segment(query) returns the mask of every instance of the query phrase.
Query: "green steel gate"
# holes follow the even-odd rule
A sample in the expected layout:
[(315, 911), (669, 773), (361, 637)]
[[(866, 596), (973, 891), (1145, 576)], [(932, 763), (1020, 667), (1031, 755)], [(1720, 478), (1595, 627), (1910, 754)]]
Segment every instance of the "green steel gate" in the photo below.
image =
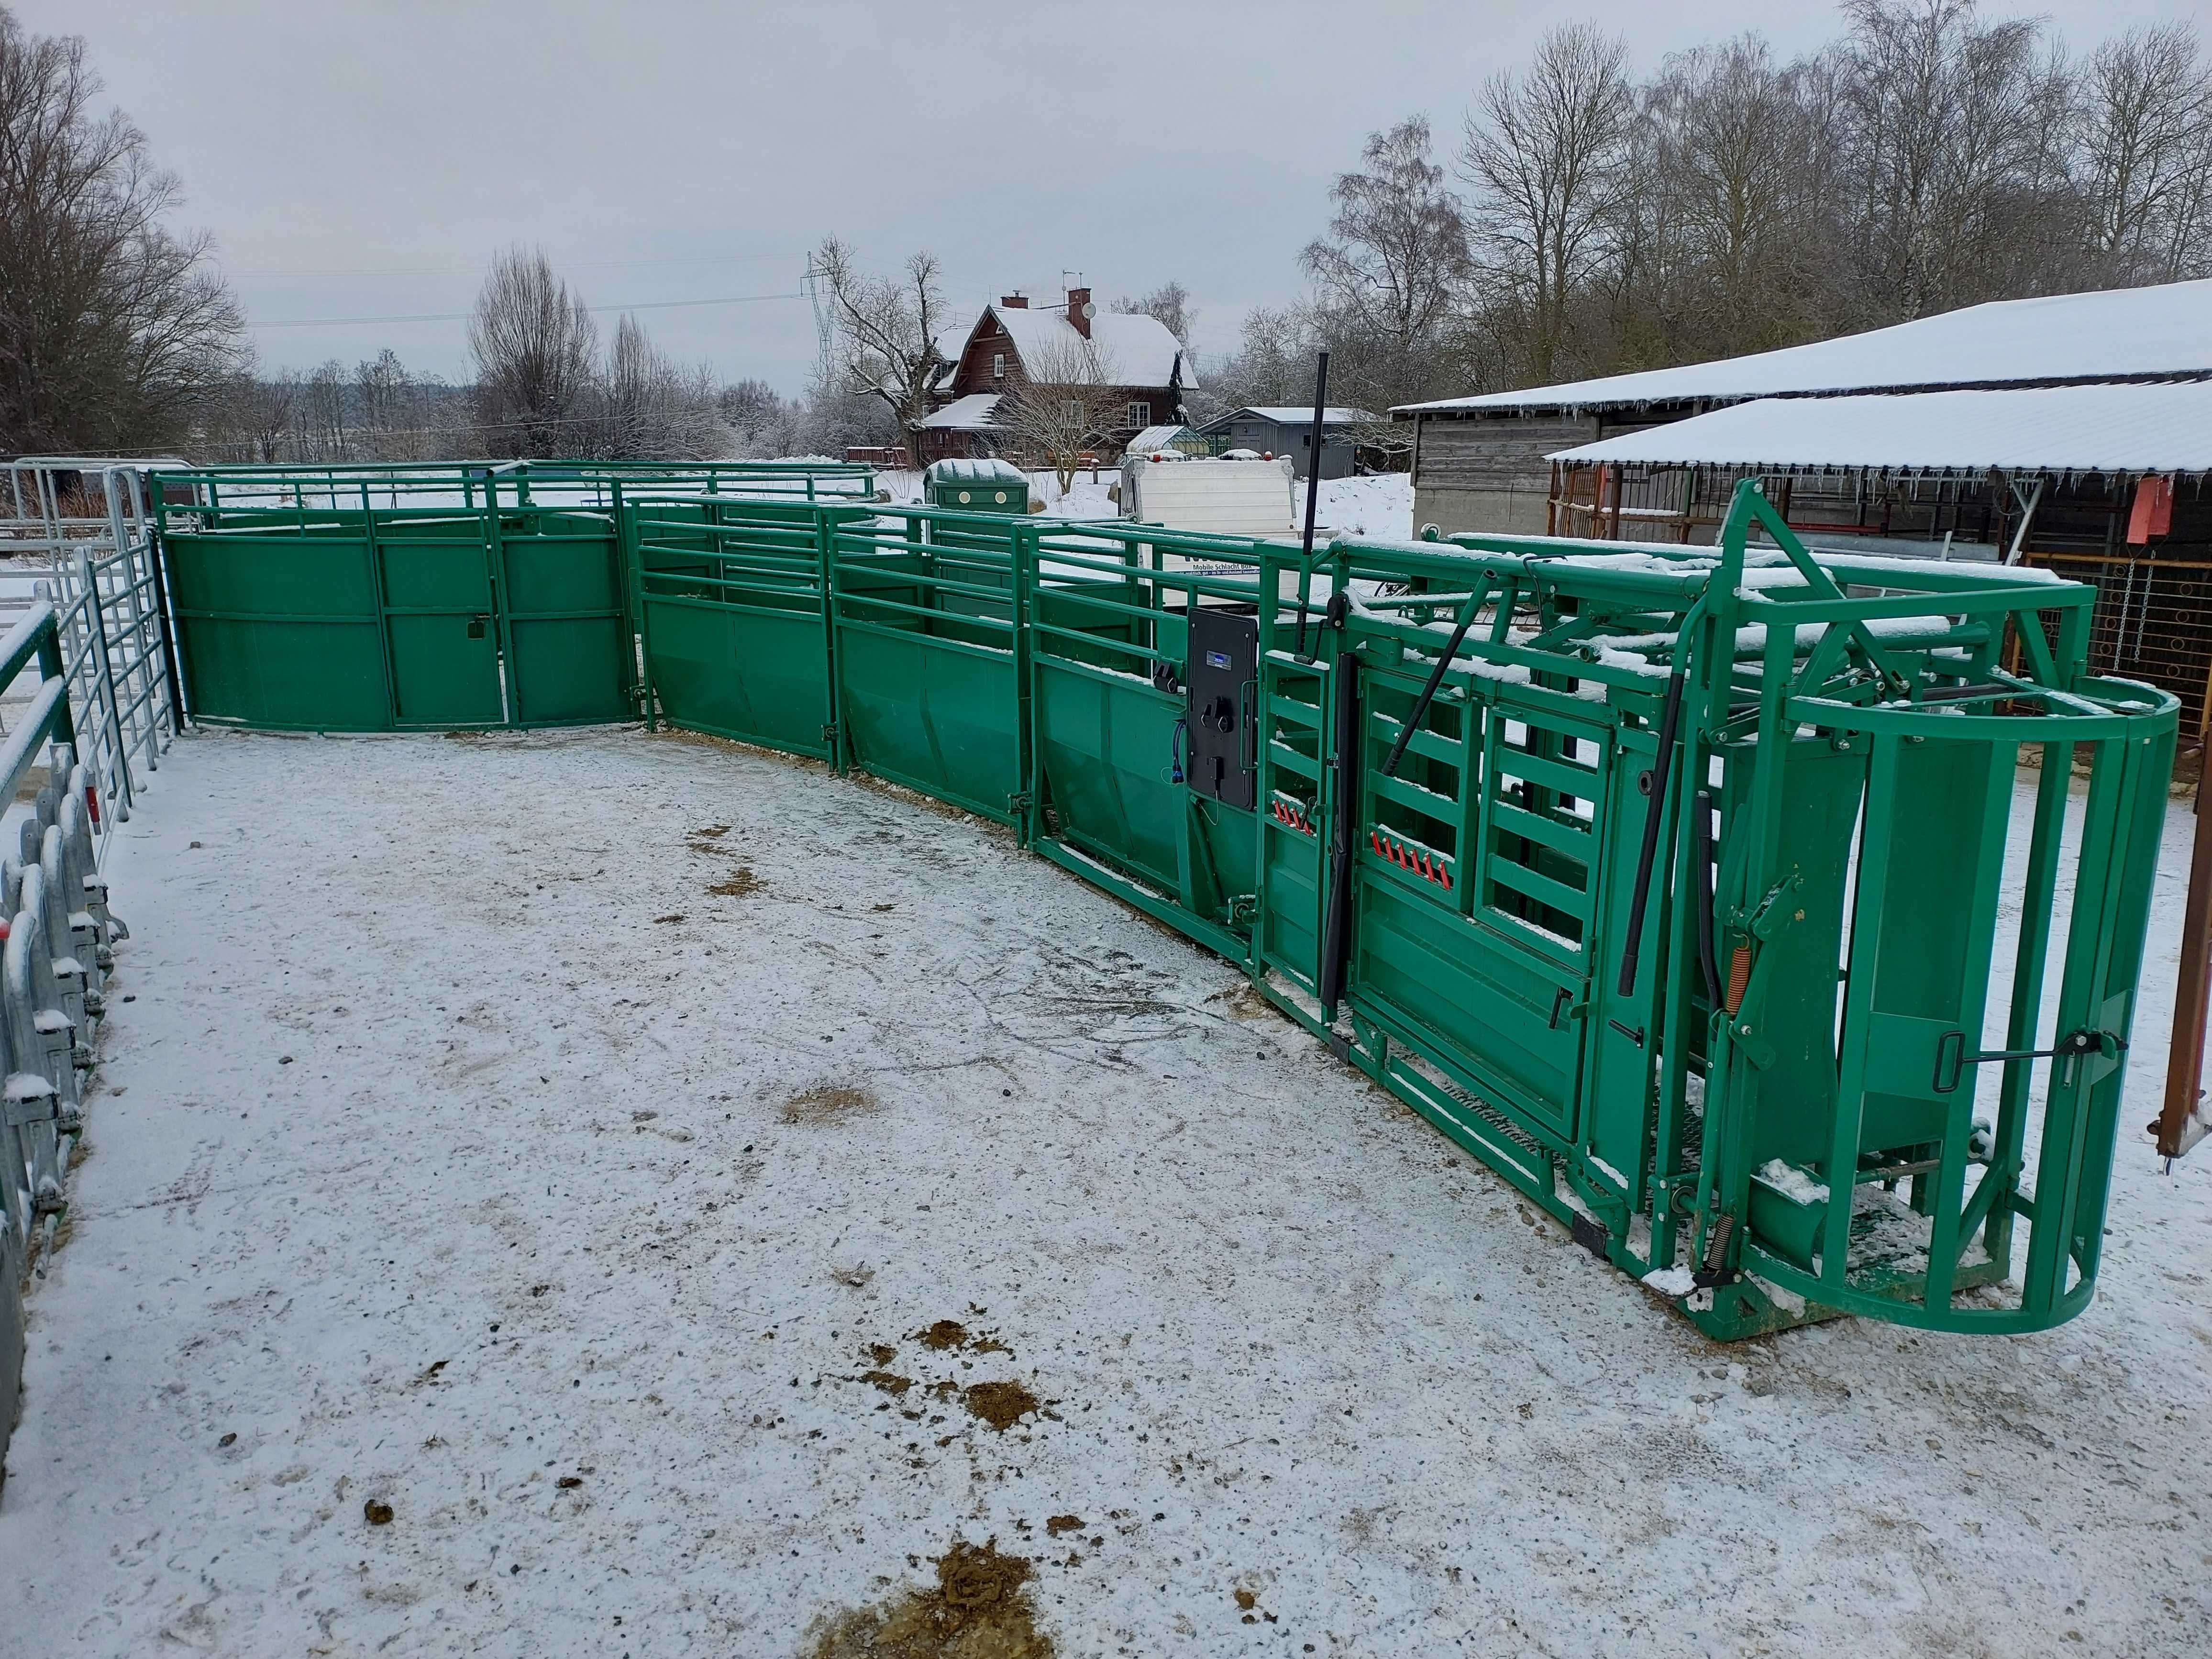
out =
[(1014, 823), (1024, 800), (1016, 556), (1005, 535), (957, 533), (960, 515), (916, 512), (866, 527), (854, 524), (838, 537), (834, 563), (834, 652), (841, 762), (1002, 823)]
[(626, 522), (648, 683), (647, 718), (803, 756), (833, 758), (832, 638), (829, 626), (829, 566), (837, 526), (864, 510), (761, 501), (684, 499), (648, 499), (628, 505)]
[(363, 732), (490, 726), (538, 726), (623, 720), (634, 715), (632, 651), (622, 554), (611, 516), (561, 508), (482, 508), (468, 513), (434, 508), (380, 508), (253, 519), (215, 529), (173, 520), (164, 531), (163, 549), (188, 706), (195, 718), (281, 729)]
[[(302, 516), (179, 537), (177, 596), (197, 695), (258, 724), (299, 704), (299, 690), (217, 669), (304, 677), (339, 713), (420, 726), (490, 708), (502, 663), (510, 719), (562, 719), (579, 659), (625, 688), (635, 623), (647, 717), (860, 769), (1013, 827), (1024, 844), (1238, 963), (1281, 1008), (1718, 1337), (1846, 1312), (1954, 1330), (2033, 1330), (2071, 1316), (2092, 1295), (2177, 709), (2171, 696), (2086, 672), (2088, 588), (2009, 568), (1810, 556), (1747, 484), (1716, 548), (1644, 549), (1527, 537), (1298, 548), (1116, 526), (709, 496), (629, 498), (612, 525), (584, 510)], [(2042, 780), (2032, 805), (2015, 812), (2015, 760), (2039, 749)], [(2009, 970), (1994, 958), (2000, 916), (2017, 899), (2020, 930)], [(628, 614), (601, 559), (613, 544), (628, 569)], [(2078, 811), (2067, 805), (2075, 763), (2090, 775)]]

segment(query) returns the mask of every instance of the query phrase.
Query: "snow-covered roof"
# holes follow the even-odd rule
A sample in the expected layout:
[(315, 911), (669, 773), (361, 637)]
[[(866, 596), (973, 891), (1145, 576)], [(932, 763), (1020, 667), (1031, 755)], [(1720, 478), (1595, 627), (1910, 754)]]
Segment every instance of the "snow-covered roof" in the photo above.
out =
[(974, 393), (960, 398), (922, 419), (918, 424), (926, 428), (965, 430), (979, 430), (990, 428), (999, 400), (998, 394)]
[(931, 465), (923, 473), (926, 485), (943, 483), (978, 484), (1015, 483), (1027, 485), (1027, 476), (1012, 463), (999, 458), (955, 459), (942, 459)]
[[(1242, 417), (1255, 417), (1282, 425), (1310, 425), (1313, 412), (1310, 405), (1304, 406), (1247, 406), (1234, 410), (1209, 422), (1208, 430), (1224, 427)], [(1346, 425), (1374, 423), (1381, 418), (1370, 411), (1346, 406), (1328, 406), (1324, 411), (1324, 425)]]
[(1559, 452), (1548, 459), (1581, 464), (1604, 462), (1785, 468), (1845, 467), (1910, 470), (2204, 472), (2212, 470), (2212, 380), (1760, 399)]
[(1734, 358), (1516, 391), (1401, 405), (1394, 413), (1568, 408), (1827, 393), (2212, 374), (2212, 278), (2156, 286), (1985, 303), (1868, 332)]
[[(1165, 386), (1176, 381), (1182, 347), (1172, 332), (1155, 318), (1144, 314), (1100, 311), (1091, 319), (1091, 338), (1109, 384), (1135, 386)], [(987, 307), (977, 326), (994, 319), (1012, 340), (1024, 365), (1035, 373), (1037, 362), (1084, 348), (1082, 337), (1067, 319), (1064, 307), (1019, 307), (994, 305)], [(1193, 372), (1187, 362), (1182, 364), (1182, 386), (1186, 392), (1197, 389)], [(966, 337), (945, 356), (957, 359), (967, 343)]]

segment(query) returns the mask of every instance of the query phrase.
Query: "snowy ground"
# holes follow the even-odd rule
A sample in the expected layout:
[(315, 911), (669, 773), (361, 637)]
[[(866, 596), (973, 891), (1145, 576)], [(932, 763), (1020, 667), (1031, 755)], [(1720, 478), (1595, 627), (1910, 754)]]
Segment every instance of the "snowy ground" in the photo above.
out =
[[(1061, 1655), (2203, 1654), (2212, 1644), (2205, 1405), (2212, 1358), (2212, 1156), (2163, 1176), (2132, 1128), (2121, 1152), (2102, 1293), (2078, 1322), (2033, 1339), (1953, 1339), (1850, 1321), (1726, 1349), (1709, 1344), (1241, 990), (1232, 972), (975, 824), (809, 768), (696, 740), (605, 732), (465, 740), (187, 738), (114, 849), (115, 903), (131, 923), (67, 1243), (33, 1294), (27, 1406), (0, 1503), (0, 1648), (12, 1653), (799, 1655), (817, 1618), (886, 1597), (962, 1538), (1032, 1559), (1040, 1619)], [(2151, 1115), (2164, 1007), (2140, 1020), (2132, 1127)], [(2178, 918), (2188, 817), (2175, 815), (2160, 916)], [(1041, 1404), (1002, 1431), (974, 1412), (1017, 1382)], [(915, 1334), (941, 1320), (966, 1328), (961, 1345), (934, 1349)]]

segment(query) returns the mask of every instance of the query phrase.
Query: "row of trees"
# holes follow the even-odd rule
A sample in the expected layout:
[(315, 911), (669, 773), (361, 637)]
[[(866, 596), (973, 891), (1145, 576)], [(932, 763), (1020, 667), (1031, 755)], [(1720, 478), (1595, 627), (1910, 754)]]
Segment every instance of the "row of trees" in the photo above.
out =
[(1846, 0), (1840, 36), (1820, 51), (1785, 62), (1754, 34), (1674, 55), (1639, 82), (1623, 42), (1583, 25), (1555, 29), (1526, 64), (1484, 82), (1444, 155), (1426, 118), (1413, 117), (1369, 139), (1359, 167), (1335, 182), (1328, 230), (1302, 257), (1311, 289), (1301, 304), (1248, 314), (1237, 347), (1207, 378), (1231, 402), (1292, 402), (1310, 392), (1313, 349), (1332, 345), (1340, 395), (1375, 408), (1478, 388), (1536, 384), (1782, 346), (2000, 298), (2174, 280), (2212, 272), (2212, 75), (2192, 25), (2132, 29), (2075, 58), (2042, 20), (1986, 17), (1972, 0)]

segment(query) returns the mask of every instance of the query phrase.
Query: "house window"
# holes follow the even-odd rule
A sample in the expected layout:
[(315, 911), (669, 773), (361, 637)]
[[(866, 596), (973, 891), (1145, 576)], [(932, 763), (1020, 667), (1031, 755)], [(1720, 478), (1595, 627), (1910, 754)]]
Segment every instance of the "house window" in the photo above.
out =
[(994, 380), (1001, 380), (1005, 378), (1006, 369), (1006, 360), (1003, 354), (994, 354), (992, 360), (992, 374)]
[(1083, 419), (1083, 405), (1079, 399), (1070, 398), (1063, 402), (1063, 420), (1070, 426), (1080, 424)]
[(1147, 401), (1132, 401), (1127, 405), (1127, 425), (1133, 429), (1141, 430), (1151, 426), (1152, 404)]

